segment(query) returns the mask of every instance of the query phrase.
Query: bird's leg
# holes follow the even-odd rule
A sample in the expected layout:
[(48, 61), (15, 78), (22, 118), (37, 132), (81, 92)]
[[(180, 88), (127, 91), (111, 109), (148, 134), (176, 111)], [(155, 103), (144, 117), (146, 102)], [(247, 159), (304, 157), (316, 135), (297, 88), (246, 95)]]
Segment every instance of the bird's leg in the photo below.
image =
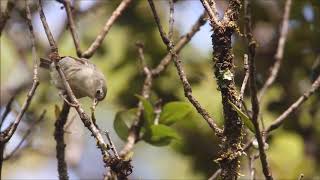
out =
[(68, 100), (65, 94), (61, 92), (59, 92), (59, 95), (69, 106), (74, 107), (78, 107), (79, 105), (72, 103), (69, 101)]

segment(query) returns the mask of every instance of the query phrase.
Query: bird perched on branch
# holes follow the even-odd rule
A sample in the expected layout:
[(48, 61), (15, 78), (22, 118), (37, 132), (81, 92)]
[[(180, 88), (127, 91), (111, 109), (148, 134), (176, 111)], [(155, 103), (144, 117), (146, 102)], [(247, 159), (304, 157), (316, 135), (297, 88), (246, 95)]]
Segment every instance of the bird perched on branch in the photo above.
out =
[[(82, 58), (76, 58), (68, 56), (65, 56), (57, 62), (64, 74), (76, 98), (89, 97), (94, 100), (94, 104), (104, 99), (107, 93), (106, 81), (104, 76), (102, 72), (93, 64), (86, 59)], [(54, 64), (51, 60), (40, 58), (40, 67), (50, 69), (50, 73), (52, 81), (56, 88), (58, 88), (64, 96), (67, 94), (66, 90), (58, 72)]]

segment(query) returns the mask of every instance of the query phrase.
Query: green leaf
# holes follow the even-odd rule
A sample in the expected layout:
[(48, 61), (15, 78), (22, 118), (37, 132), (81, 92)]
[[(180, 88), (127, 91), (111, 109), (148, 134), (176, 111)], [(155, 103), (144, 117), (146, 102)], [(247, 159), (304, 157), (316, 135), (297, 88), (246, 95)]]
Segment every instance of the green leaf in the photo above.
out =
[(173, 129), (168, 126), (159, 124), (160, 125), (152, 125), (148, 131), (147, 131), (143, 137), (144, 140), (149, 143), (155, 146), (165, 146), (169, 144), (174, 139), (180, 139), (180, 137), (177, 133), (176, 130)]
[(255, 129), (252, 123), (252, 122), (248, 116), (243, 112), (234, 104), (230, 101), (228, 99), (228, 103), (230, 104), (240, 117), (244, 123), (247, 128), (252, 132), (255, 133)]
[(115, 130), (117, 134), (122, 140), (126, 141), (129, 133), (129, 129), (130, 125), (135, 120), (136, 116), (137, 109), (135, 108), (127, 110), (117, 112), (115, 118), (113, 125)]
[(160, 115), (160, 120), (158, 121), (162, 124), (169, 125), (171, 125), (180, 120), (182, 120), (187, 117), (188, 114), (192, 112), (192, 108), (189, 103), (176, 101), (177, 102), (172, 102), (165, 104)]
[(143, 112), (145, 120), (148, 122), (146, 122), (147, 124), (145, 125), (149, 126), (152, 124), (155, 118), (154, 109), (151, 103), (143, 97), (139, 95), (136, 95), (142, 103), (144, 108), (144, 112)]

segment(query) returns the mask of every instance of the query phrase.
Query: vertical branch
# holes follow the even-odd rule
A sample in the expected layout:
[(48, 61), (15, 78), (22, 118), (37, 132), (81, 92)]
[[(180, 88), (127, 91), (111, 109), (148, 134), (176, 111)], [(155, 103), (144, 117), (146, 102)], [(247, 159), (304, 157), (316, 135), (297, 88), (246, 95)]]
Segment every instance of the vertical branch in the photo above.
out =
[(51, 59), (52, 57), (55, 60), (59, 59), (58, 50), (58, 48), (51, 32), (48, 24), (42, 7), (43, 7), (42, 4), (42, 0), (39, 0), (39, 4), (40, 10), (39, 9), (40, 18), (44, 28), (46, 35), (48, 39), (51, 50), (51, 56), (54, 56), (49, 58)]
[(70, 111), (70, 107), (65, 101), (62, 108), (62, 109), (57, 119), (56, 118), (55, 126), (54, 137), (56, 141), (56, 156), (58, 163), (57, 170), (58, 168), (59, 179), (64, 180), (70, 179), (69, 178), (67, 169), (67, 165), (65, 159), (65, 149), (66, 145), (64, 139), (64, 127), (67, 121), (69, 112)]
[(253, 38), (252, 34), (251, 21), (251, 10), (250, 3), (246, 0), (245, 3), (245, 7), (246, 31), (246, 35), (248, 42), (248, 51), (249, 57), (248, 55), (249, 63), (249, 81), (251, 97), (252, 111), (253, 111), (252, 120), (255, 130), (255, 136), (257, 140), (259, 147), (260, 158), (264, 175), (267, 180), (272, 180), (273, 178), (268, 163), (267, 158), (264, 147), (264, 141), (260, 131), (258, 118), (259, 116), (260, 106), (257, 95), (256, 78), (255, 59), (255, 55), (256, 43)]
[(174, 24), (174, 4), (173, 0), (169, 0), (170, 13), (169, 18), (169, 29), (168, 38), (172, 41), (173, 36)]
[[(126, 155), (131, 151), (135, 143), (139, 140), (139, 136), (141, 128), (144, 122), (143, 122), (141, 117), (143, 110), (143, 105), (141, 101), (139, 100), (137, 113), (136, 114), (136, 118), (135, 122), (131, 126), (127, 140), (127, 142), (124, 147), (120, 152), (120, 156), (124, 157)], [(136, 42), (137, 49), (138, 47), (139, 58), (141, 62), (145, 78), (142, 89), (141, 94), (145, 99), (149, 98), (151, 88), (153, 80), (153, 78), (152, 74), (150, 70), (146, 65), (144, 57), (143, 46), (143, 44), (138, 42), (137, 44)]]
[(239, 97), (240, 100), (238, 101), (242, 102), (243, 100), (244, 95), (246, 87), (249, 77), (248, 56), (246, 53), (244, 56), (244, 66), (245, 76), (242, 83)]
[(86, 58), (90, 58), (95, 52), (102, 43), (105, 37), (111, 28), (114, 23), (117, 19), (128, 6), (131, 2), (133, 0), (122, 0), (122, 2), (120, 4), (112, 14), (110, 18), (107, 21), (104, 27), (95, 40), (88, 49), (84, 52), (83, 51), (82, 57)]
[(283, 54), (286, 40), (288, 32), (288, 23), (289, 19), (290, 11), (292, 0), (286, 0), (284, 13), (283, 17), (282, 26), (280, 32), (280, 38), (279, 38), (277, 50), (275, 56), (275, 62), (271, 68), (270, 74), (260, 91), (259, 97), (259, 101), (261, 101), (266, 91), (271, 85), (275, 80), (278, 74), (281, 64), (283, 58)]
[(83, 123), (92, 134), (92, 136), (96, 139), (97, 143), (97, 146), (100, 150), (103, 157), (103, 160), (105, 164), (105, 166), (108, 166), (109, 153), (107, 150), (108, 145), (105, 143), (102, 135), (90, 118), (86, 113), (81, 106), (79, 102), (76, 98), (68, 82), (67, 81), (63, 71), (61, 69), (59, 65), (56, 61), (60, 59), (60, 57), (57, 50), (58, 50), (56, 45), (52, 37), (52, 35), (47, 23), (45, 16), (43, 12), (41, 0), (39, 0), (40, 10), (40, 16), (43, 26), (45, 29), (47, 37), (50, 43), (51, 49), (51, 55), (50, 59), (54, 62), (59, 75), (62, 81), (64, 88), (66, 91), (69, 99), (74, 106), (79, 116)]
[(73, 39), (74, 44), (76, 49), (76, 52), (79, 58), (80, 56), (81, 58), (82, 52), (80, 48), (80, 45), (78, 35), (77, 33), (75, 24), (72, 11), (71, 10), (70, 0), (64, 0), (63, 3), (63, 4), (65, 8), (68, 20), (69, 29)]
[(240, 157), (242, 153), (243, 128), (243, 124), (237, 112), (231, 107), (230, 102), (239, 106), (241, 105), (236, 89), (233, 72), (234, 72), (234, 57), (232, 50), (231, 38), (237, 27), (235, 22), (239, 17), (241, 5), (240, 0), (230, 0), (229, 5), (221, 22), (216, 22), (215, 14), (210, 5), (206, 0), (200, 0), (210, 17), (211, 23), (213, 30), (212, 36), (214, 72), (219, 89), (221, 92), (224, 117), (224, 130), (223, 134), (224, 136), (221, 147), (221, 154), (217, 161), (219, 162), (221, 169), (221, 179), (237, 179), (239, 171), (240, 161)]

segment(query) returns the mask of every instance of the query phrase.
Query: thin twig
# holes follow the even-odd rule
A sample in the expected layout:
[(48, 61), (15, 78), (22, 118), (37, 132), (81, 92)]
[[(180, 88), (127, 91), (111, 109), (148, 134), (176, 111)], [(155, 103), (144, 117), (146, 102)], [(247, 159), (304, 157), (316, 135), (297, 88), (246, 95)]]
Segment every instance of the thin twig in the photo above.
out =
[[(61, 79), (68, 96), (71, 101), (72, 104), (75, 104), (75, 108), (80, 118), (89, 131), (90, 131), (97, 142), (97, 146), (100, 150), (102, 154), (105, 165), (108, 166), (108, 161), (109, 155), (108, 157), (109, 152), (105, 150), (109, 147), (107, 145), (104, 141), (103, 137), (99, 130), (92, 122), (90, 118), (86, 113), (81, 106), (81, 105), (76, 98), (68, 82), (67, 81), (63, 71), (61, 69), (58, 63), (53, 59), (57, 71)], [(40, 15), (42, 22), (43, 25), (46, 30), (47, 37), (50, 42), (51, 37), (50, 35), (51, 33), (49, 28), (47, 25), (46, 19), (42, 9), (42, 5), (40, 2)], [(50, 45), (55, 46), (55, 43), (50, 43)], [(59, 55), (57, 52), (57, 57), (59, 57)], [(51, 47), (51, 49), (55, 49), (53, 48)], [(41, 0), (38, 1), (41, 2)]]
[[(143, 122), (141, 117), (143, 110), (143, 105), (141, 100), (139, 100), (138, 105), (138, 109), (136, 115), (136, 119), (131, 126), (129, 132), (129, 134), (127, 138), (127, 142), (123, 148), (120, 152), (120, 157), (124, 157), (133, 149), (134, 145), (139, 139), (140, 130), (144, 122)], [(142, 96), (147, 99), (150, 95), (151, 85), (152, 87), (153, 78), (152, 74), (150, 70), (146, 65), (144, 61), (143, 43), (136, 43), (138, 49), (139, 55), (139, 59), (140, 59), (145, 77), (141, 93)]]
[(215, 172), (208, 180), (215, 180), (221, 173), (221, 169), (220, 168), (216, 171)]
[[(33, 74), (33, 83), (31, 88), (28, 93), (20, 112), (19, 113), (13, 123), (11, 123), (9, 127), (0, 134), (0, 144), (4, 144), (8, 142), (16, 130), (24, 114), (27, 110), (29, 106), (37, 88), (39, 84), (38, 76), (37, 71), (38, 73), (38, 67), (37, 63), (34, 65)], [(30, 37), (32, 44), (32, 48), (33, 58), (35, 58), (37, 57), (35, 49), (35, 44), (33, 28), (31, 22), (30, 16), (27, 16), (28, 28), (29, 26), (30, 33)], [(38, 59), (33, 59), (33, 62), (37, 62), (37, 60)], [(27, 14), (29, 14), (30, 14), (30, 10), (29, 13), (28, 12), (28, 5), (27, 8)]]
[(169, 18), (169, 30), (168, 37), (171, 41), (173, 37), (174, 23), (174, 4), (173, 0), (169, 0), (170, 13)]
[(63, 3), (63, 4), (65, 8), (68, 20), (68, 23), (71, 35), (72, 35), (73, 40), (76, 50), (76, 54), (77, 52), (78, 57), (81, 57), (82, 53), (80, 46), (80, 44), (74, 20), (72, 11), (71, 10), (70, 0), (64, 0)]
[(122, 1), (112, 14), (110, 18), (107, 21), (104, 27), (95, 40), (91, 45), (86, 51), (82, 53), (82, 57), (86, 58), (90, 58), (95, 52), (102, 43), (105, 37), (114, 23), (123, 12), (128, 6), (132, 1), (133, 0), (122, 0)]
[(120, 158), (114, 144), (112, 140), (111, 141), (110, 133), (107, 131), (105, 131), (105, 134), (109, 142), (110, 146), (110, 147), (112, 151), (116, 157), (117, 159), (121, 159)]
[(46, 112), (46, 110), (44, 110), (38, 119), (39, 120), (34, 121), (24, 135), (21, 140), (15, 148), (5, 157), (4, 156), (4, 160), (7, 160), (14, 156), (14, 155), (20, 148), (27, 138), (32, 132), (34, 129), (34, 127), (44, 119)]
[(293, 112), (297, 110), (309, 97), (319, 89), (320, 85), (320, 74), (318, 77), (313, 83), (310, 89), (307, 91), (295, 102), (285, 111), (265, 130), (268, 132), (270, 132), (276, 129), (283, 124), (284, 120)]
[(249, 80), (251, 99), (252, 109), (253, 113), (252, 118), (252, 122), (254, 126), (255, 130), (255, 136), (258, 142), (259, 148), (260, 158), (264, 175), (267, 180), (271, 180), (273, 179), (270, 168), (269, 167), (266, 154), (264, 147), (264, 141), (262, 136), (260, 132), (259, 122), (258, 120), (260, 108), (260, 106), (257, 95), (256, 78), (255, 59), (255, 55), (256, 43), (253, 38), (252, 34), (251, 21), (251, 7), (250, 3), (246, 0), (245, 3), (245, 13), (246, 21), (245, 25), (246, 29), (246, 35), (248, 42), (248, 49), (249, 71)]
[(207, 12), (210, 18), (210, 23), (211, 21), (212, 26), (219, 26), (221, 25), (220, 21), (219, 21), (217, 16), (218, 16), (214, 1), (212, 1), (211, 5), (206, 1), (208, 0), (200, 0), (203, 6)]
[[(58, 48), (55, 41), (53, 36), (51, 32), (45, 16), (42, 6), (42, 0), (39, 0), (39, 8), (40, 6), (39, 10), (40, 18), (44, 28), (46, 35), (48, 39), (52, 54), (53, 53), (59, 54), (58, 53)], [(55, 57), (54, 59), (56, 59)], [(51, 60), (51, 57), (50, 58)]]
[(148, 0), (150, 6), (159, 31), (161, 37), (168, 50), (173, 57), (174, 62), (178, 72), (179, 77), (182, 82), (185, 95), (192, 104), (195, 107), (199, 114), (201, 114), (211, 128), (216, 134), (219, 137), (221, 137), (222, 130), (218, 127), (214, 120), (209, 114), (200, 104), (192, 95), (192, 89), (190, 84), (187, 79), (186, 75), (183, 69), (181, 64), (181, 60), (179, 59), (178, 55), (174, 50), (174, 46), (173, 44), (168, 38), (163, 31), (163, 29), (160, 23), (160, 20), (154, 5), (153, 0)]
[(55, 125), (54, 137), (56, 142), (56, 157), (58, 162), (57, 164), (58, 166), (57, 167), (59, 176), (59, 180), (60, 179), (66, 180), (69, 179), (67, 167), (67, 164), (65, 160), (65, 149), (66, 145), (64, 140), (64, 136), (65, 130), (64, 132), (64, 127), (67, 121), (69, 112), (70, 111), (70, 107), (65, 101), (62, 108), (62, 109), (59, 115), (56, 120)]
[[(143, 84), (142, 91), (141, 93), (143, 97), (148, 98), (149, 96), (153, 78), (155, 78), (159, 76), (166, 68), (171, 61), (172, 57), (171, 53), (168, 53), (160, 62), (154, 69), (150, 70), (152, 74), (149, 74), (148, 71), (149, 69), (144, 66), (143, 68), (145, 75), (145, 79)], [(139, 101), (138, 106), (138, 110), (136, 115), (137, 119), (131, 126), (127, 140), (127, 142), (124, 147), (120, 152), (120, 156), (124, 156), (130, 152), (134, 146), (135, 143), (139, 141), (139, 137), (138, 135), (140, 131), (140, 129), (143, 124), (140, 117), (143, 109), (142, 103), (143, 102)], [(201, 26), (203, 26), (206, 22), (206, 18), (207, 16), (205, 12), (198, 18), (198, 19), (192, 27), (190, 31), (181, 37), (177, 44), (174, 47), (174, 52), (179, 53), (182, 48), (189, 42), (190, 42), (191, 38), (199, 31)], [(142, 49), (138, 49), (140, 58), (141, 61), (141, 56), (144, 60), (144, 58), (141, 54)], [(141, 48), (141, 46), (139, 47), (137, 48)]]
[(4, 28), (8, 19), (10, 18), (10, 14), (11, 12), (15, 6), (15, 4), (16, 4), (14, 0), (10, 0), (7, 2), (7, 6), (4, 12), (1, 12), (0, 17), (0, 36), (2, 35), (2, 31)]
[[(20, 111), (13, 123), (10, 124), (10, 126), (0, 133), (0, 177), (1, 179), (2, 172), (3, 154), (5, 146), (5, 145), (11, 138), (15, 132), (24, 114), (27, 110), (29, 106), (37, 88), (39, 84), (38, 76), (37, 75), (38, 70), (38, 66), (36, 63), (34, 66), (33, 72), (34, 74), (33, 79), (33, 83), (31, 88), (29, 91)], [(31, 22), (30, 16), (27, 15), (27, 19), (28, 25), (30, 32), (30, 36), (32, 44), (32, 48), (33, 58), (34, 58), (37, 57), (35, 49), (35, 44), (33, 28)], [(27, 14), (30, 14), (30, 11), (28, 9), (28, 4), (27, 6)], [(33, 59), (33, 62), (37, 62), (37, 60)]]
[[(281, 126), (284, 122), (287, 117), (292, 113), (296, 111), (304, 102), (320, 88), (320, 76), (318, 76), (318, 77), (313, 83), (310, 89), (304, 92), (304, 94), (300, 97), (299, 97), (297, 101), (296, 101), (285, 110), (271, 125), (266, 128), (265, 136), (269, 136), (271, 132), (271, 131), (275, 130)], [(254, 139), (251, 139), (245, 146), (242, 150), (247, 151), (252, 145), (252, 141), (253, 143)]]
[(256, 169), (254, 165), (255, 158), (253, 156), (249, 156), (249, 160), (248, 158), (249, 164), (249, 168), (250, 176), (250, 180), (255, 180)]
[(249, 77), (248, 56), (247, 54), (244, 54), (244, 66), (245, 76), (242, 83), (239, 97), (241, 103), (243, 100), (243, 99), (245, 91)]
[(285, 44), (288, 32), (288, 28), (290, 11), (292, 0), (286, 0), (285, 7), (282, 24), (280, 32), (280, 38), (279, 38), (277, 50), (275, 56), (275, 62), (271, 68), (269, 76), (261, 89), (259, 95), (259, 101), (261, 101), (266, 91), (272, 84), (275, 80), (278, 74), (281, 64), (283, 57)]
[[(173, 50), (177, 53), (179, 53), (184, 46), (189, 42), (190, 42), (191, 38), (199, 31), (201, 26), (202, 26), (206, 23), (207, 13), (205, 12), (204, 11), (194, 24), (189, 32), (182, 36), (176, 44)], [(168, 65), (171, 61), (172, 60), (172, 56), (171, 53), (168, 53), (152, 71), (153, 76), (158, 76)]]

